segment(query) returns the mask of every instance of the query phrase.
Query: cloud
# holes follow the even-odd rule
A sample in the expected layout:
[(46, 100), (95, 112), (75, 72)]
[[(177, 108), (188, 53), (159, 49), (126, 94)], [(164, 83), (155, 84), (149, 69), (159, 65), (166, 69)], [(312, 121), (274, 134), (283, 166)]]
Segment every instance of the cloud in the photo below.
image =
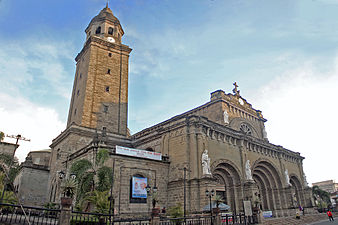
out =
[[(7, 94), (0, 93), (0, 130), (9, 135), (15, 135), (19, 134), (31, 140), (30, 142), (22, 141), (19, 142), (19, 147), (15, 155), (23, 162), (26, 156), (29, 151), (45, 149), (49, 148), (49, 146), (54, 138), (65, 128), (65, 123), (61, 122), (55, 110), (51, 108), (46, 107), (35, 104), (26, 99), (18, 97), (13, 97)], [(5, 138), (6, 143), (7, 142), (15, 143), (15, 139)]]
[[(299, 64), (297, 68), (286, 71), (258, 90), (258, 95), (253, 97), (257, 108), (262, 109), (264, 116), (269, 120), (266, 124), (269, 139), (273, 144), (282, 145), (286, 148), (296, 152), (300, 152), (305, 158), (304, 163), (304, 169), (309, 183), (331, 179), (338, 179), (336, 172), (336, 160), (338, 157), (338, 152), (335, 148), (336, 130), (338, 126), (338, 119), (336, 114), (338, 110), (338, 106), (335, 102), (338, 97), (337, 86), (338, 88), (338, 56), (332, 64), (330, 69), (325, 72), (321, 72), (319, 62), (313, 59), (305, 61)], [(283, 60), (287, 60), (287, 56), (283, 55)]]
[[(71, 70), (71, 67), (67, 68), (68, 62), (72, 62), (71, 57), (73, 51), (70, 43), (64, 42), (54, 42), (51, 40), (30, 39), (15, 41), (0, 40), (0, 66), (0, 80), (2, 84), (2, 93), (22, 94), (36, 96), (43, 94), (51, 94), (60, 96), (64, 98), (69, 98), (71, 89), (67, 86), (73, 76), (69, 76), (68, 70)], [(22, 93), (25, 90), (30, 93)]]

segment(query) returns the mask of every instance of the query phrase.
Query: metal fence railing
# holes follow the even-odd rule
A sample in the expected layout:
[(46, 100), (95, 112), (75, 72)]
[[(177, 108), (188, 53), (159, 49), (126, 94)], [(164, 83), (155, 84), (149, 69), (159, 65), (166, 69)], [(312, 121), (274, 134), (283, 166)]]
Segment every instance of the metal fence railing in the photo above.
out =
[(227, 215), (221, 216), (221, 225), (228, 225), (241, 224), (245, 225), (256, 224), (258, 223), (257, 218), (256, 216), (246, 216), (243, 214), (234, 215), (230, 214), (225, 214)]
[(58, 225), (58, 219), (60, 215), (60, 210), (56, 209), (50, 209), (34, 207), (16, 205), (3, 203), (0, 203), (0, 222), (7, 224), (25, 224), (30, 225), (28, 224), (41, 225)]
[(150, 223), (150, 218), (129, 218), (127, 219), (117, 218), (113, 215), (107, 214), (91, 213), (85, 212), (81, 212), (73, 211), (71, 217), (70, 225), (113, 225), (111, 224), (118, 225), (149, 225)]
[(162, 225), (208, 225), (212, 224), (212, 217), (210, 216), (194, 216), (194, 217), (176, 218), (161, 218), (161, 219), (159, 224)]

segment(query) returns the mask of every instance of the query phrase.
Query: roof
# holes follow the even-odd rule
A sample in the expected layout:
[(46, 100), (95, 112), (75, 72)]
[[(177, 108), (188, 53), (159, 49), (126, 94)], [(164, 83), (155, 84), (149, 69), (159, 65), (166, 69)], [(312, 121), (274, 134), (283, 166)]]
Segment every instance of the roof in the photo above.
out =
[(51, 153), (51, 149), (44, 149), (44, 150), (31, 151), (28, 153)]
[(117, 23), (120, 24), (119, 20), (114, 16), (111, 10), (108, 6), (108, 4), (106, 7), (101, 10), (99, 14), (92, 19), (90, 23), (91, 24), (95, 22), (107, 20), (113, 23)]

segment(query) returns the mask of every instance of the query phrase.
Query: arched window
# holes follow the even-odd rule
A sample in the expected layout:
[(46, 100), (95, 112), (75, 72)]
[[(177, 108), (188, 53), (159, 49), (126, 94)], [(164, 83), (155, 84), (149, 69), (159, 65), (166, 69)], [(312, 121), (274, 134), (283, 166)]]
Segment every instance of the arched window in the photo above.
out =
[(108, 34), (113, 35), (113, 28), (111, 27), (109, 27), (108, 32)]
[(96, 30), (97, 31), (94, 33), (99, 34), (101, 33), (101, 27), (99, 26)]

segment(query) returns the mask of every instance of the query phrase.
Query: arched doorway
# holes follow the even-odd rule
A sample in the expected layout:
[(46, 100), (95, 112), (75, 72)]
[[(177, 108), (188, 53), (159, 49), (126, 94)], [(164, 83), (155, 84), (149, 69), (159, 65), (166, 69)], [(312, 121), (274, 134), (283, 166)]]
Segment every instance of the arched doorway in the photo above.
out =
[(290, 178), (290, 182), (292, 190), (293, 198), (293, 206), (296, 207), (303, 206), (304, 208), (304, 202), (302, 190), (302, 186), (300, 180), (295, 175), (291, 175)]
[(216, 188), (216, 192), (220, 192), (218, 194), (222, 196), (225, 201), (225, 203), (231, 207), (231, 209), (234, 213), (239, 212), (242, 208), (242, 189), (240, 175), (237, 169), (229, 162), (220, 162), (215, 168), (212, 173), (217, 182)]
[(282, 209), (284, 204), (286, 204), (286, 200), (282, 192), (282, 184), (281, 177), (276, 169), (273, 164), (265, 160), (259, 160), (254, 163), (252, 171), (254, 181), (255, 181), (258, 187), (260, 196), (261, 209), (265, 211), (273, 211), (277, 210)]

